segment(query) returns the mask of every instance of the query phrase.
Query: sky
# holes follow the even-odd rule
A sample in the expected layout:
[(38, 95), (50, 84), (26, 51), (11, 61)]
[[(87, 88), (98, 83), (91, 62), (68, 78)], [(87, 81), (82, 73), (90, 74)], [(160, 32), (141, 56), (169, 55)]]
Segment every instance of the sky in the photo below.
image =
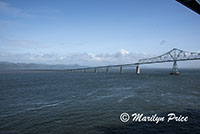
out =
[[(88, 0), (36, 0), (32, 1), (24, 0), (0, 0), (0, 61), (5, 61), (19, 63), (34, 63), (57, 64), (77, 64), (91, 66), (112, 64), (131, 63), (135, 62), (139, 59), (162, 54), (174, 48), (179, 48), (183, 50), (190, 51), (200, 52), (200, 16), (196, 13), (174, 0)], [(200, 68), (200, 63), (197, 61), (199, 65)]]

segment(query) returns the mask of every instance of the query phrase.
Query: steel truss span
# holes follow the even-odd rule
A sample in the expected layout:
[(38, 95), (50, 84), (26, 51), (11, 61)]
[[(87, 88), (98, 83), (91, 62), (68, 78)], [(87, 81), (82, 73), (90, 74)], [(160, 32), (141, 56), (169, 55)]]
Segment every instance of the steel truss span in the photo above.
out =
[(173, 62), (173, 66), (172, 71), (170, 74), (174, 75), (178, 75), (179, 73), (177, 63), (177, 61), (195, 60), (200, 60), (200, 53), (194, 52), (192, 52), (184, 51), (180, 49), (175, 48), (171, 50), (170, 51), (163, 54), (159, 56), (148, 58), (141, 59), (137, 62), (136, 63), (124, 64), (113, 65), (103, 66), (90, 67), (86, 68), (70, 69), (64, 70), (66, 71), (73, 72), (80, 71), (87, 72), (87, 70), (95, 70), (92, 72), (97, 72), (97, 69), (105, 69), (107, 73), (109, 72), (109, 68), (118, 67), (119, 67), (121, 75), (123, 72), (123, 67), (130, 66), (136, 66), (136, 73), (137, 75), (140, 74), (140, 65), (145, 64), (163, 63), (166, 62)]
[(200, 53), (194, 52), (189, 52), (185, 51), (175, 48), (170, 51), (159, 56), (150, 58), (140, 59), (138, 62), (138, 64), (149, 64), (154, 63), (169, 62), (179, 61), (190, 60), (199, 60), (200, 58)]

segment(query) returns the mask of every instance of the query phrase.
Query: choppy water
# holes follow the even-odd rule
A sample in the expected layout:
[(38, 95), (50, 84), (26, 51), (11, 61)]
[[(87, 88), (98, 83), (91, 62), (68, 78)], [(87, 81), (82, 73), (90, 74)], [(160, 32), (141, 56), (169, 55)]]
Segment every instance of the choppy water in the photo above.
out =
[[(181, 76), (171, 76), (167, 74), (171, 71), (169, 70), (155, 70), (145, 69), (139, 77), (133, 73), (135, 72), (125, 72), (123, 75), (116, 72), (111, 72), (107, 74), (102, 72), (94, 73), (86, 73), (48, 72), (14, 71), (0, 72), (0, 133), (5, 134), (21, 134), (25, 133), (29, 134), (33, 133), (46, 134), (62, 134), (79, 134), (86, 133), (84, 134), (137, 133), (153, 133), (157, 132), (168, 133), (179, 133), (188, 132), (196, 133), (200, 132), (200, 70), (182, 70)], [(160, 115), (164, 115), (170, 112), (174, 112), (178, 114), (187, 115), (189, 118), (188, 122), (184, 123), (177, 122), (167, 123), (159, 123), (159, 124), (143, 122), (142, 123), (134, 122), (122, 123), (119, 118), (119, 117), (122, 112), (133, 113), (142, 113), (148, 115), (156, 114)]]

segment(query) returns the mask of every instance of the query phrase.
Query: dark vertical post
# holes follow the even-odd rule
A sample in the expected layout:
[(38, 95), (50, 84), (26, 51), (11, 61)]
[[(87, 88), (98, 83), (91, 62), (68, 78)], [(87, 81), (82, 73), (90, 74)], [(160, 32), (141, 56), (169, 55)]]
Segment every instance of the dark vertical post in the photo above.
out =
[(106, 73), (110, 72), (109, 71), (109, 67), (106, 67)]
[(123, 72), (122, 66), (120, 66), (120, 74), (124, 73)]
[(138, 64), (136, 67), (136, 74), (139, 75), (140, 73), (140, 68)]
[(173, 75), (179, 75), (180, 74), (178, 70), (177, 61), (175, 60), (174, 59), (172, 71), (170, 74)]

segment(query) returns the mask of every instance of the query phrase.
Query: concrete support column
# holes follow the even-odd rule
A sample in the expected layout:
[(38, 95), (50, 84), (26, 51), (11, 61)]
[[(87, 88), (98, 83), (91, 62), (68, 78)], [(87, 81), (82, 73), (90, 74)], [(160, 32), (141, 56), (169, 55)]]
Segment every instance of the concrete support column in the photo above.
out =
[(97, 69), (95, 67), (94, 70), (95, 74), (97, 71)]
[(124, 73), (123, 72), (123, 69), (121, 65), (120, 67), (120, 74)]
[(172, 71), (170, 74), (173, 75), (179, 75), (180, 74), (178, 70), (177, 61), (175, 60), (174, 59)]
[(87, 72), (86, 68), (85, 70), (84, 68), (84, 72)]
[(106, 71), (107, 74), (109, 72), (109, 68), (107, 66)]
[(136, 74), (139, 75), (140, 73), (140, 68), (138, 64), (136, 67)]

